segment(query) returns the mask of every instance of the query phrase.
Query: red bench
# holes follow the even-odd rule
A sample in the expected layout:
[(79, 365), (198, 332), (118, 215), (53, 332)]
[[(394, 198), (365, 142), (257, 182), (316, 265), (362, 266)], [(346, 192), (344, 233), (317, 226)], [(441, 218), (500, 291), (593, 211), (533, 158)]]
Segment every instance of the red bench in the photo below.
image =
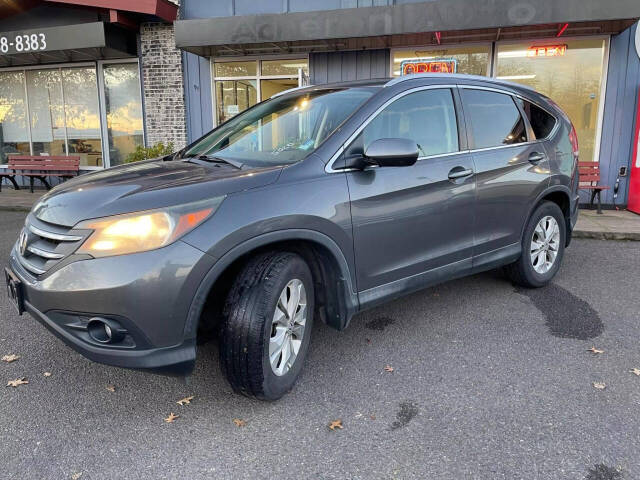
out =
[[(590, 206), (593, 206), (594, 199), (597, 195), (597, 213), (602, 214), (601, 205), (601, 191), (610, 189), (609, 186), (598, 185), (601, 179), (599, 163), (595, 162), (578, 162), (580, 189), (585, 190), (590, 190), (591, 192)], [(587, 183), (588, 181), (589, 185), (582, 185), (582, 183)]]
[(71, 178), (79, 174), (79, 168), (80, 156), (26, 156), (16, 155), (14, 156), (9, 156), (8, 165), (8, 170), (4, 173), (0, 173), (0, 192), (2, 179), (6, 177), (13, 183), (14, 189), (19, 190), (19, 187), (15, 179), (16, 176), (24, 176), (29, 178), (30, 184), (30, 190), (33, 194), (33, 189), (34, 179), (38, 179), (44, 184), (47, 189), (52, 188), (45, 177), (52, 176), (64, 178)]

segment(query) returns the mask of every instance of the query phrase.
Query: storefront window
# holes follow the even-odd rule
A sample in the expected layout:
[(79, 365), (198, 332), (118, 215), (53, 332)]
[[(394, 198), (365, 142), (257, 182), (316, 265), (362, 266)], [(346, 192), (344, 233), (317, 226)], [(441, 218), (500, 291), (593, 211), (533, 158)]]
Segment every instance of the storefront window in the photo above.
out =
[(62, 75), (67, 133), (68, 149), (69, 155), (79, 155), (81, 166), (102, 166), (102, 149), (100, 129), (100, 120), (98, 104), (98, 93), (95, 68), (91, 67), (83, 68), (69, 68), (62, 69)]
[(6, 72), (0, 72), (0, 162), (6, 163), (8, 154), (30, 154), (30, 146), (26, 118), (26, 107), (24, 85), (24, 72), (20, 71), (10, 71)]
[(228, 77), (249, 76), (253, 76), (257, 75), (257, 61), (241, 61), (239, 62), (220, 62), (215, 64), (215, 77)]
[[(70, 67), (27, 68), (19, 70), (0, 71), (0, 165), (7, 163), (7, 155), (14, 154), (31, 155), (67, 155), (80, 156), (80, 167), (100, 167), (104, 165), (102, 129), (106, 126), (110, 165), (121, 164), (138, 145), (143, 145), (143, 123), (141, 95), (137, 62), (119, 63), (99, 62), (93, 65)], [(104, 80), (104, 98), (101, 99), (97, 72), (102, 69)], [(104, 101), (104, 109), (99, 108)]]
[(33, 154), (58, 155), (66, 155), (65, 115), (61, 84), (60, 70), (53, 69), (51, 70), (32, 70), (26, 72), (27, 90), (30, 101), (29, 112), (30, 116), (31, 136), (33, 144)]
[(496, 74), (498, 78), (525, 84), (548, 96), (560, 105), (569, 116), (577, 131), (579, 143), (581, 161), (597, 161), (596, 146), (597, 128), (600, 108), (604, 59), (606, 46), (605, 39), (558, 40), (550, 42), (539, 42), (533, 41), (525, 43), (498, 45)]
[(300, 68), (303, 72), (308, 75), (308, 63), (306, 59), (302, 60), (298, 59), (286, 59), (284, 60), (266, 60), (262, 61), (261, 75), (265, 76), (276, 75), (290, 75), (297, 76)]
[(283, 59), (223, 62), (217, 62), (213, 64), (215, 97), (216, 125), (220, 124), (259, 102), (265, 100), (282, 91), (297, 87), (300, 83), (300, 78), (308, 79), (308, 60), (304, 58), (289, 58)]
[(143, 144), (143, 121), (138, 67), (137, 63), (128, 63), (124, 64), (104, 64), (105, 97), (109, 151), (111, 165), (118, 165), (123, 163), (128, 155), (134, 151), (136, 147)]
[(469, 74), (485, 76), (489, 73), (490, 45), (474, 46), (444, 47), (435, 49), (429, 48), (414, 48), (397, 50), (393, 51), (393, 66), (392, 70), (393, 76), (398, 76), (404, 73), (433, 72), (443, 72)]

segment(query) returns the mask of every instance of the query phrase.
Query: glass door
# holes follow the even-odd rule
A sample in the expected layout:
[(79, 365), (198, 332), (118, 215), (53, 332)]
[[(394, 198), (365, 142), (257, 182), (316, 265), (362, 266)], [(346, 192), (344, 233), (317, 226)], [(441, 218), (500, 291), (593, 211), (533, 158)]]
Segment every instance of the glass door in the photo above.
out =
[(215, 124), (219, 125), (259, 102), (265, 100), (278, 93), (302, 85), (308, 76), (308, 58), (276, 58), (275, 59), (226, 61), (213, 61), (213, 84), (215, 104)]

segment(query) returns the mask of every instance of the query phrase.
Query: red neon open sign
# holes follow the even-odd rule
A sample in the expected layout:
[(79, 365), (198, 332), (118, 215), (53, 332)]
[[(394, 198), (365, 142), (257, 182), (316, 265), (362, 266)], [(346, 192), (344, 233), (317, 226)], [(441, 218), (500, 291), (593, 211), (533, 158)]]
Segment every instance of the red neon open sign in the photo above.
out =
[(527, 57), (535, 58), (542, 57), (553, 57), (564, 56), (566, 52), (567, 48), (566, 43), (561, 45), (556, 45), (534, 46), (530, 47), (527, 51)]
[(402, 61), (401, 70), (403, 75), (418, 73), (456, 73), (457, 67), (457, 61), (453, 59), (427, 60), (414, 59)]

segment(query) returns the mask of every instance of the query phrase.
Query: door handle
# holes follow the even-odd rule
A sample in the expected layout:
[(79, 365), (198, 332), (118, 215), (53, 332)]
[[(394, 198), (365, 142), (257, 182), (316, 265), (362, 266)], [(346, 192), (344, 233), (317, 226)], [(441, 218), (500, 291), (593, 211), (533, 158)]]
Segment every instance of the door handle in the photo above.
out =
[(448, 174), (448, 178), (452, 180), (465, 177), (472, 175), (474, 173), (473, 169), (467, 168), (461, 166), (457, 166), (450, 170)]
[(532, 163), (536, 163), (541, 161), (545, 159), (546, 157), (543, 153), (537, 152), (533, 152), (528, 156), (528, 161)]

